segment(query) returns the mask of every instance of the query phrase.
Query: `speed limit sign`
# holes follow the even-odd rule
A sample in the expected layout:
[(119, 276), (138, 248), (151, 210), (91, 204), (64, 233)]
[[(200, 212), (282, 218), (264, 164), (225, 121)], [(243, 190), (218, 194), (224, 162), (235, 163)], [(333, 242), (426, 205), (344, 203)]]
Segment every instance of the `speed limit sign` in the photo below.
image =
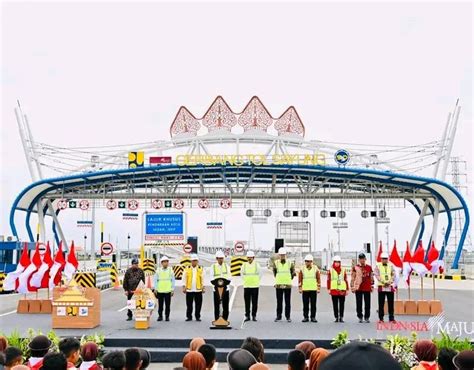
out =
[(198, 203), (199, 208), (204, 209), (209, 208), (209, 200), (205, 198), (203, 198), (199, 200)]
[(59, 201), (58, 199), (57, 207), (59, 210), (63, 210), (67, 208), (67, 204), (68, 204), (66, 200), (64, 199), (60, 199)]
[(223, 209), (227, 209), (231, 208), (232, 202), (230, 198), (224, 198), (220, 200), (220, 207)]
[(114, 210), (117, 206), (117, 202), (115, 200), (111, 199), (106, 202), (106, 208), (109, 210)]
[(157, 209), (161, 209), (163, 206), (162, 200), (158, 199), (154, 199), (153, 201), (152, 199), (152, 208)]
[(174, 208), (179, 209), (185, 208), (184, 207), (184, 202), (183, 200), (178, 198), (179, 199), (175, 199), (173, 203), (174, 204)]
[(185, 244), (183, 247), (183, 251), (186, 253), (191, 253), (193, 248), (191, 244)]

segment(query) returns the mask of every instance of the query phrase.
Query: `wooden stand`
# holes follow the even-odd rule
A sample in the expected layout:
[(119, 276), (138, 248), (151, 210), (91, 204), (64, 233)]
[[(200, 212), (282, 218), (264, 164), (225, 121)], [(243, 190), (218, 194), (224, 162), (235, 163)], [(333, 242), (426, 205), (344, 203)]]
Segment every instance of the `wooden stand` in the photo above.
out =
[(418, 303), (418, 315), (430, 315), (431, 311), (430, 310), (430, 306), (429, 301), (425, 300), (419, 300)]
[(405, 303), (405, 314), (408, 315), (417, 315), (418, 313), (417, 302), (413, 300), (406, 300)]
[(395, 315), (404, 315), (405, 313), (405, 305), (404, 301), (400, 300), (395, 300), (394, 303), (394, 311)]
[(436, 315), (444, 311), (443, 310), (442, 304), (440, 300), (431, 300), (433, 301), (429, 301), (430, 307), (430, 311), (431, 315)]
[(33, 300), (29, 300), (29, 304), (28, 313), (34, 314), (38, 314), (41, 313), (41, 300), (37, 300), (35, 299)]
[(45, 314), (51, 314), (52, 312), (52, 304), (51, 300), (47, 299), (43, 300), (40, 300), (41, 308), (40, 313)]
[(20, 299), (18, 302), (17, 307), (17, 313), (20, 314), (27, 314), (29, 310), (29, 300), (24, 299)]

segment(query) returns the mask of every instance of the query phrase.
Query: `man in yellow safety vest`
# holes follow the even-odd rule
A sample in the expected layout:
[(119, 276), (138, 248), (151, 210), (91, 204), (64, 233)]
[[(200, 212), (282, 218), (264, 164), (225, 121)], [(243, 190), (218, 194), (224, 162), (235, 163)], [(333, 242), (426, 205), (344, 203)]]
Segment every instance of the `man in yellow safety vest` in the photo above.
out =
[(292, 281), (295, 276), (295, 270), (293, 265), (286, 259), (287, 255), (286, 249), (283, 247), (278, 250), (279, 259), (276, 260), (274, 266), (273, 271), (275, 278), (275, 283), (277, 303), (275, 322), (281, 321), (283, 308), (283, 297), (285, 301), (285, 316), (287, 321), (291, 323), (291, 293)]
[(259, 264), (255, 260), (255, 255), (253, 251), (247, 251), (247, 257), (248, 261), (244, 263), (241, 268), (241, 274), (243, 281), (244, 292), (245, 310), (245, 321), (250, 321), (250, 306), (252, 306), (252, 320), (257, 322), (256, 318), (258, 305), (258, 300), (261, 270)]
[(191, 257), (191, 266), (189, 266), (185, 269), (182, 277), (183, 285), (183, 291), (186, 295), (186, 321), (192, 321), (193, 305), (193, 301), (195, 306), (195, 317), (196, 321), (201, 321), (202, 294), (205, 293), (204, 278), (204, 269), (199, 264), (198, 256), (194, 254)]
[(388, 308), (389, 322), (395, 322), (394, 311), (394, 292), (395, 290), (394, 285), (395, 273), (394, 269), (392, 265), (388, 260), (388, 253), (384, 252), (381, 255), (381, 262), (377, 263), (374, 272), (375, 277), (378, 282), (378, 313), (380, 322), (384, 322), (384, 313), (385, 297), (387, 298)]
[(304, 257), (305, 264), (299, 272), (298, 277), (299, 292), (302, 294), (303, 306), (303, 318), (302, 322), (309, 322), (309, 317), (310, 305), (311, 307), (311, 312), (310, 316), (311, 322), (316, 323), (316, 311), (317, 295), (320, 291), (320, 272), (317, 266), (313, 264), (313, 256), (309, 254)]
[(170, 310), (171, 298), (174, 294), (175, 282), (175, 278), (174, 273), (171, 267), (169, 267), (169, 259), (167, 256), (163, 256), (160, 260), (161, 266), (156, 273), (156, 281), (155, 285), (156, 289), (155, 293), (158, 300), (158, 317), (157, 321), (163, 321), (163, 309), (165, 306), (165, 320), (169, 322)]
[[(224, 261), (225, 256), (223, 252), (219, 250), (215, 253), (216, 261), (211, 267), (211, 281), (221, 278), (228, 280), (230, 280), (230, 268)], [(227, 321), (229, 314), (229, 291), (226, 285), (222, 297), (222, 318)], [(214, 290), (214, 316), (216, 321), (219, 317), (220, 305), (220, 297), (216, 287)]]

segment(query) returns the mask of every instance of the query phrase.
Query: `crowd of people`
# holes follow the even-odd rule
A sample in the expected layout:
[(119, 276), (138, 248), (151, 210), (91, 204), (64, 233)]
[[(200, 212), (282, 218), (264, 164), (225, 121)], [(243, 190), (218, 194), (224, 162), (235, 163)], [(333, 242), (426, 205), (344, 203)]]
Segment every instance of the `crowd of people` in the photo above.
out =
[[(78, 339), (72, 337), (62, 338), (56, 348), (47, 336), (38, 335), (28, 343), (28, 353), (23, 353), (21, 349), (8, 345), (6, 338), (0, 336), (0, 370), (134, 370), (147, 369), (151, 362), (151, 355), (147, 350), (139, 348), (129, 348), (123, 351), (119, 350), (107, 351), (102, 357), (97, 343), (89, 342), (81, 345)], [(361, 341), (354, 341), (331, 352), (323, 348), (317, 348), (312, 341), (303, 341), (287, 354), (287, 370), (340, 370), (344, 369), (359, 370), (397, 370), (402, 368), (398, 361), (380, 345)], [(474, 370), (474, 351), (468, 350), (459, 352), (448, 348), (438, 349), (432, 340), (417, 340), (412, 348), (418, 363), (411, 370)], [(220, 369), (239, 370), (269, 370), (272, 366), (265, 363), (265, 349), (263, 343), (255, 337), (249, 337), (242, 341), (240, 348), (232, 350), (227, 354), (226, 364), (221, 364)], [(173, 370), (212, 370), (216, 368), (217, 354), (216, 347), (199, 337), (191, 340), (188, 351), (182, 359), (182, 366)]]

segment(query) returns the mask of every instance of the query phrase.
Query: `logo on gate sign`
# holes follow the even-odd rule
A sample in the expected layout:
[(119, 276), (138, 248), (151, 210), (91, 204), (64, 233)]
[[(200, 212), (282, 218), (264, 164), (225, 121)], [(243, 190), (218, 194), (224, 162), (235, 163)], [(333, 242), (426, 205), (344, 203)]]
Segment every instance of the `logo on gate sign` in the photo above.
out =
[(345, 165), (349, 163), (350, 159), (350, 154), (347, 150), (343, 149), (341, 149), (336, 152), (334, 157), (335, 161), (338, 165)]
[(163, 207), (163, 203), (162, 200), (157, 199), (153, 199), (155, 200), (152, 200), (152, 208), (156, 209), (160, 209)]
[(115, 210), (113, 209), (117, 208), (117, 202), (115, 200), (111, 199), (109, 200), (108, 200), (106, 204), (106, 208), (109, 210)]
[(112, 254), (113, 250), (113, 246), (112, 244), (108, 242), (103, 242), (101, 246), (101, 254), (105, 255), (109, 255)]
[(204, 209), (209, 208), (209, 200), (204, 198), (203, 198), (199, 200), (198, 203), (199, 208)]
[(179, 209), (185, 208), (184, 207), (184, 201), (181, 199), (175, 199), (173, 203), (174, 204), (174, 208)]
[(128, 209), (130, 210), (134, 210), (138, 209), (139, 205), (139, 202), (137, 200), (133, 199), (127, 202)]
[(236, 242), (234, 246), (234, 248), (235, 252), (239, 253), (244, 251), (244, 244), (241, 242)]
[(67, 208), (68, 202), (64, 199), (60, 199), (62, 200), (59, 200), (57, 204), (57, 208), (60, 210), (63, 210)]
[(186, 253), (191, 253), (192, 249), (192, 245), (190, 244), (185, 244), (183, 247), (183, 251)]
[(87, 200), (81, 200), (79, 203), (79, 208), (82, 210), (88, 210), (89, 206), (89, 201)]
[(220, 200), (220, 207), (224, 209), (228, 209), (231, 208), (232, 202), (230, 198), (224, 198)]

